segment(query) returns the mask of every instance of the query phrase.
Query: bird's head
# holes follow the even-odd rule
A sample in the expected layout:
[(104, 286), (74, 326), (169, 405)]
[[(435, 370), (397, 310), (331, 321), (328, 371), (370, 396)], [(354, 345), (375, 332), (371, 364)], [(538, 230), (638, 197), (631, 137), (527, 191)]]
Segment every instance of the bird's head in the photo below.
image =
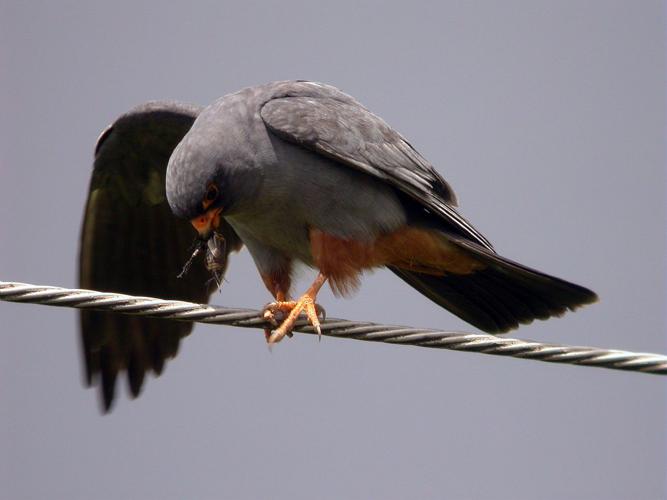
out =
[(209, 238), (221, 223), (221, 217), (234, 214), (253, 204), (254, 199), (263, 179), (262, 170), (257, 167), (257, 155), (252, 147), (248, 146), (248, 132), (229, 117), (233, 117), (233, 112), (219, 109), (219, 104), (214, 103), (199, 115), (191, 128), (176, 147), (169, 160), (166, 175), (166, 191), (167, 199), (172, 211), (177, 217), (189, 220), (197, 230), (201, 239)]
[(220, 225), (220, 218), (227, 207), (226, 199), (223, 194), (224, 170), (216, 158), (207, 153), (206, 148), (197, 148), (195, 142), (186, 137), (174, 151), (169, 161), (166, 177), (166, 191), (167, 199), (172, 211), (177, 217), (189, 220), (196, 230), (202, 240), (207, 240)]

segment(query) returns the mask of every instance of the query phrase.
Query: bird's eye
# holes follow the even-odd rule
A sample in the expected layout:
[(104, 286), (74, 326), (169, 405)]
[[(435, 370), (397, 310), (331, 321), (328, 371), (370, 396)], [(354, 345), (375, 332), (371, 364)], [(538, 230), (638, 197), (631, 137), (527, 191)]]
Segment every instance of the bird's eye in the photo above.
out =
[(208, 186), (206, 194), (204, 199), (202, 202), (202, 206), (204, 210), (208, 209), (212, 204), (219, 196), (219, 189), (215, 184), (211, 183)]
[(216, 200), (215, 199), (217, 198), (218, 194), (218, 189), (216, 185), (211, 184), (208, 188), (206, 195), (206, 200), (211, 202)]

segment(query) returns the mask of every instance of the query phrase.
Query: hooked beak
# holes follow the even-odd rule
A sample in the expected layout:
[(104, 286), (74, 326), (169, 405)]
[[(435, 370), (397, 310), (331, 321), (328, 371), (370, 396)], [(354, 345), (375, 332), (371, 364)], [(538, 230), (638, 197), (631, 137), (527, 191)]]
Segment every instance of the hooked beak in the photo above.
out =
[(208, 240), (212, 234), (220, 225), (220, 213), (223, 209), (219, 207), (217, 208), (211, 208), (203, 214), (192, 219), (190, 221), (199, 234), (200, 239), (204, 240)]

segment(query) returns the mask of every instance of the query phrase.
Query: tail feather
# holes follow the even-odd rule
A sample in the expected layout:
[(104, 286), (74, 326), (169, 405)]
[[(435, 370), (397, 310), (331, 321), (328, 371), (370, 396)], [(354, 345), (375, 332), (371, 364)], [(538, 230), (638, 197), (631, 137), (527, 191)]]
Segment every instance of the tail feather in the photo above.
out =
[(391, 266), (391, 270), (409, 284), (426, 296), (462, 319), (488, 333), (503, 333), (538, 319), (544, 320), (554, 316), (560, 316), (567, 311), (597, 301), (596, 293), (583, 287), (529, 268), (498, 255), (470, 241), (447, 236), (447, 240), (454, 243), (469, 254), (485, 264), (483, 268), (468, 274), (447, 274), (439, 276)]

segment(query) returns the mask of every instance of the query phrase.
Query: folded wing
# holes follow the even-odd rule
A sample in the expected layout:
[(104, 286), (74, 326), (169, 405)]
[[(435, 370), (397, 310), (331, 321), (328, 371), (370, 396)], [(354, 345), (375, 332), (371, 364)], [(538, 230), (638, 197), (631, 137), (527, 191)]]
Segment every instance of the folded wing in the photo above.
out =
[(492, 249), (491, 243), (455, 210), (456, 198), (451, 188), (427, 160), (422, 157), (402, 136), (382, 120), (346, 94), (340, 93), (340, 98), (331, 95), (332, 89), (327, 86), (327, 93), (319, 96), (314, 86), (312, 96), (279, 97), (269, 101), (261, 108), (261, 116), (269, 130), (281, 138), (331, 158), (343, 164), (380, 178), (410, 197), (431, 215), (439, 218), (448, 230), (466, 237), (488, 249)]

